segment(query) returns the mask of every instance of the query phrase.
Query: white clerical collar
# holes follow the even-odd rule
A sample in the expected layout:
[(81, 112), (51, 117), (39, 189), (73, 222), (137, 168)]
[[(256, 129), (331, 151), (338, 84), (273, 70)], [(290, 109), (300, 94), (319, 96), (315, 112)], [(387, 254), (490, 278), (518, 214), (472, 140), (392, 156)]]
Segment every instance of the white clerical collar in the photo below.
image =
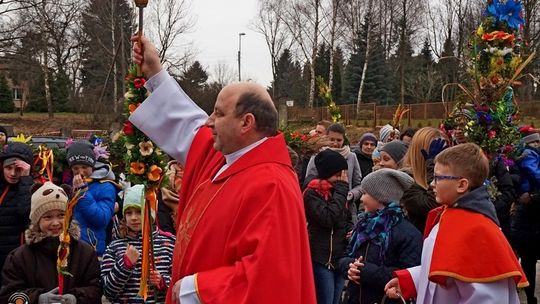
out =
[(264, 137), (258, 141), (230, 154), (224, 155), (226, 163), (225, 164), (216, 174), (213, 179), (214, 180), (223, 172), (241, 157), (248, 152), (256, 147), (261, 144), (268, 139), (268, 137)]

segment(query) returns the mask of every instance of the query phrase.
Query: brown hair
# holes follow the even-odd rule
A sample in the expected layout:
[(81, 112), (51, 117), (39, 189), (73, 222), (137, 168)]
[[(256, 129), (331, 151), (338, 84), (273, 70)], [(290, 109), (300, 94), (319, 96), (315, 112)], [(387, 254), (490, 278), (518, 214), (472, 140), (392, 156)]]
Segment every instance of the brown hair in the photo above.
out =
[(469, 180), (469, 189), (473, 189), (481, 186), (487, 178), (489, 174), (489, 163), (487, 158), (479, 146), (473, 143), (464, 143), (447, 149), (438, 154), (435, 159), (435, 162), (448, 167), (453, 173)]
[(333, 123), (327, 120), (322, 120), (318, 122), (317, 125), (321, 125), (325, 127), (325, 129), (329, 129), (327, 128)]
[(256, 130), (266, 136), (273, 136), (277, 133), (278, 121), (278, 113), (272, 101), (268, 99), (263, 95), (251, 91), (240, 94), (235, 110), (235, 115), (239, 117), (250, 112), (255, 118), (256, 126)]
[(428, 189), (427, 172), (426, 160), (421, 152), (422, 149), (427, 152), (429, 151), (429, 147), (432, 141), (437, 138), (444, 137), (441, 131), (432, 127), (425, 127), (417, 130), (412, 138), (407, 153), (404, 157), (403, 163), (405, 167), (410, 167), (416, 183), (426, 189)]

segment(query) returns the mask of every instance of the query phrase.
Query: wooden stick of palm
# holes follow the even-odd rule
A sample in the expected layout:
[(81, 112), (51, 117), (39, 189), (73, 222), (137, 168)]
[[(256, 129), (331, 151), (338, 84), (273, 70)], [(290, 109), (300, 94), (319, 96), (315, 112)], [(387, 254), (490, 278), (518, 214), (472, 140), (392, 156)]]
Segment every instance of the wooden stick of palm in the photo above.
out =
[[(143, 11), (144, 9), (147, 5), (148, 4), (148, 0), (135, 0), (135, 3), (136, 5), (139, 9), (139, 15), (138, 30), (138, 34), (139, 38), (141, 38), (143, 31)], [(137, 76), (142, 76), (141, 66), (139, 65), (137, 65)]]

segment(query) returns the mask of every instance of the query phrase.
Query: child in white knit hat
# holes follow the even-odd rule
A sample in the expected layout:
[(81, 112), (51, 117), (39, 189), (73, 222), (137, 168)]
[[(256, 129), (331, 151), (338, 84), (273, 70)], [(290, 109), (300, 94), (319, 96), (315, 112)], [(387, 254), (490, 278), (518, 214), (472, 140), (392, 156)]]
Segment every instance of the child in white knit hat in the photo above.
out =
[(3, 284), (0, 293), (0, 303), (15, 303), (18, 299), (32, 303), (66, 303), (70, 304), (93, 303), (100, 303), (102, 294), (99, 279), (99, 264), (94, 249), (89, 245), (79, 240), (80, 230), (74, 222), (68, 232), (71, 238), (67, 266), (67, 270), (71, 275), (64, 276), (63, 295), (58, 294), (59, 288), (57, 266), (57, 254), (60, 243), (59, 235), (63, 232), (65, 209), (69, 199), (63, 189), (50, 182), (46, 182), (33, 193), (31, 199), (30, 226), (25, 235), (26, 240), (25, 244), (11, 252), (8, 256), (2, 272)]
[[(123, 209), (123, 218), (120, 223), (120, 238), (110, 243), (103, 256), (101, 273), (104, 295), (113, 303), (144, 303), (138, 295), (142, 266), (141, 262), (143, 217), (145, 210), (145, 190), (143, 185), (135, 185), (125, 190)], [(153, 241), (153, 251), (155, 263), (155, 269), (151, 269), (149, 284), (153, 287), (149, 289), (148, 297), (145, 303), (164, 303), (166, 292), (170, 282), (172, 260), (175, 238), (170, 234), (155, 228), (152, 235)], [(152, 221), (156, 215), (151, 213)]]

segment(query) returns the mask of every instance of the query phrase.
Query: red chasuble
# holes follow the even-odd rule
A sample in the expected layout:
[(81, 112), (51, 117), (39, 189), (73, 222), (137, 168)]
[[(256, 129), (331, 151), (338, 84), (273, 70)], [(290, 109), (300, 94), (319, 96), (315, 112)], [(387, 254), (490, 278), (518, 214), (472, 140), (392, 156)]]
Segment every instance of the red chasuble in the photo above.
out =
[[(215, 181), (210, 180), (224, 164), (224, 156), (214, 149), (210, 128), (202, 127), (194, 138), (187, 158), (178, 211), (177, 239), (173, 258), (171, 287), (185, 276), (196, 274), (196, 287), (201, 303), (315, 303), (316, 299), (303, 202), (296, 176), (293, 170), (283, 136), (271, 137), (244, 155), (223, 172)], [(171, 303), (171, 288), (169, 288), (167, 303)]]
[(528, 286), (526, 277), (511, 247), (499, 228), (492, 220), (479, 213), (460, 208), (446, 208), (440, 207), (431, 211), (428, 217), (425, 234), (429, 234), (433, 226), (438, 222), (439, 229), (433, 250), (429, 274), (429, 279), (438, 284), (445, 285), (447, 278), (453, 278), (465, 282), (487, 283), (513, 277), (518, 288)]

